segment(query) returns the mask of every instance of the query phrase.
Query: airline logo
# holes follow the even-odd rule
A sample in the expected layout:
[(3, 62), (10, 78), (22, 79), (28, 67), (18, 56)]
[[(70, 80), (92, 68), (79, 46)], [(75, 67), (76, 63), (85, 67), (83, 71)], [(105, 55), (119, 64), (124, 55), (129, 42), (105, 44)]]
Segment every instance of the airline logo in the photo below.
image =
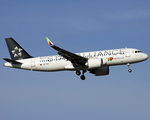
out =
[(113, 59), (113, 57), (108, 57), (108, 59), (107, 57), (108, 61), (112, 61)]
[(14, 49), (13, 51), (12, 49), (12, 55), (13, 53), (14, 57), (22, 56), (22, 52), (21, 54), (22, 49), (17, 47), (17, 45)]

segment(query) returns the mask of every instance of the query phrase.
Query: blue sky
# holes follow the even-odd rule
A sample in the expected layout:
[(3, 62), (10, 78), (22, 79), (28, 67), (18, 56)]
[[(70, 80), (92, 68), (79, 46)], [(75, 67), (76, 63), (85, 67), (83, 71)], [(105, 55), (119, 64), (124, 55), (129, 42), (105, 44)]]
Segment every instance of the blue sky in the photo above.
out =
[(118, 119), (125, 120), (144, 120), (150, 120), (150, 73), (150, 63), (149, 59), (141, 63), (130, 65), (133, 71), (130, 75), (127, 71), (128, 70), (127, 65), (110, 67), (110, 75), (100, 77), (96, 77), (88, 73), (85, 74), (87, 78), (85, 81), (81, 81), (79, 77), (73, 72), (56, 72), (49, 73), (20, 70), (3, 67), (4, 60), (1, 58), (10, 58), (4, 38), (9, 37), (13, 37), (27, 52), (33, 56), (44, 56), (57, 54), (57, 52), (49, 47), (45, 39), (45, 35), (54, 42), (56, 45), (72, 52), (79, 52), (103, 50), (128, 47), (131, 48), (136, 48), (150, 55), (150, 0), (128, 0), (124, 1), (118, 0), (115, 1), (109, 0), (102, 1), (98, 0), (78, 0), (74, 1), (70, 0), (58, 0), (54, 1), (48, 0), (29, 0), (24, 1), (18, 0), (13, 1), (9, 0), (0, 0), (0, 38), (1, 42), (0, 47), (0, 61), (1, 65), (0, 70), (0, 120), (8, 120), (13, 119), (18, 120), (37, 119), (35, 120), (47, 119), (64, 120), (68, 119), (75, 120), (90, 120), (92, 119), (97, 120), (101, 119), (108, 120), (114, 120)]

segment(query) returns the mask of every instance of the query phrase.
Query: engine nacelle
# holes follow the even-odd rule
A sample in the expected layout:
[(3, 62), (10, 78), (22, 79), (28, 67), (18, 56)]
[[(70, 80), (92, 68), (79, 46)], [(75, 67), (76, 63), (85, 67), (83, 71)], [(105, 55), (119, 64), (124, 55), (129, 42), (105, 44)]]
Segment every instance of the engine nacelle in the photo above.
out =
[(86, 64), (85, 64), (88, 68), (89, 69), (98, 68), (102, 66), (102, 59), (96, 59), (98, 58), (94, 59), (96, 58), (91, 58), (91, 60), (90, 58)]
[(90, 73), (95, 74), (95, 76), (99, 76), (108, 75), (109, 73), (109, 67), (107, 66), (99, 68), (98, 68), (90, 70), (89, 69)]
[(103, 58), (97, 59), (99, 58), (91, 58), (91, 60), (90, 58), (86, 64), (85, 64), (88, 68), (89, 69), (98, 68), (104, 66), (102, 65), (106, 65), (106, 60), (102, 59)]

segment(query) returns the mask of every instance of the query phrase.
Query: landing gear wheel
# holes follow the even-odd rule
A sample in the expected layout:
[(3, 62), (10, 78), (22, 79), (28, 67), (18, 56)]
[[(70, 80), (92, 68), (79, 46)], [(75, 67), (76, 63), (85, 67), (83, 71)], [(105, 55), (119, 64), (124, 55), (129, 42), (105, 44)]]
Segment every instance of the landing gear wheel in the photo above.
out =
[(81, 75), (81, 79), (84, 80), (85, 80), (85, 76), (83, 75)]
[(78, 69), (76, 72), (76, 73), (78, 76), (82, 74), (81, 73)]
[(130, 69), (127, 71), (130, 73), (133, 71)]
[(132, 71), (130, 68), (130, 64), (129, 63), (127, 64), (128, 68), (128, 72), (131, 73)]

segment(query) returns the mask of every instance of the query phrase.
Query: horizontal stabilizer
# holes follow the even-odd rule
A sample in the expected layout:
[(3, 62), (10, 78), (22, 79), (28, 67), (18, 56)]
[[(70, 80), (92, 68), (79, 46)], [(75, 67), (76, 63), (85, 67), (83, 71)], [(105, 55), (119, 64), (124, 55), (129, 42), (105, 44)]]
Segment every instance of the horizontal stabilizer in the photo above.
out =
[(17, 61), (6, 58), (3, 58), (4, 60), (12, 64), (23, 64), (19, 62), (17, 62)]

